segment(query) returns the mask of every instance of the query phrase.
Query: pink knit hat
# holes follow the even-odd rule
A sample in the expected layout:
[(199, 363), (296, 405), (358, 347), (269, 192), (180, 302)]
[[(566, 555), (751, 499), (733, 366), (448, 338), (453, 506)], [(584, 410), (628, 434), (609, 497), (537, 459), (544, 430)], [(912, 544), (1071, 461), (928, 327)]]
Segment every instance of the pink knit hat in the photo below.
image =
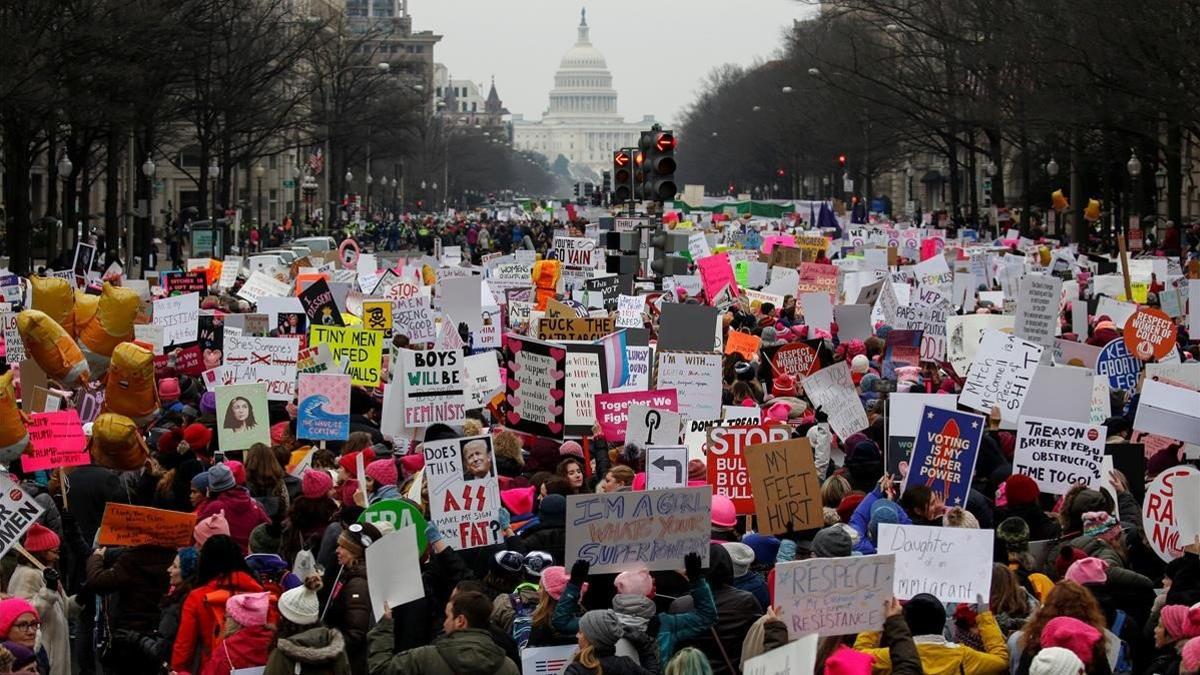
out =
[(867, 675), (871, 674), (874, 657), (869, 654), (852, 649), (843, 645), (838, 647), (826, 661), (824, 667), (824, 672), (828, 675)]
[(27, 613), (32, 614), (36, 619), (39, 618), (37, 610), (25, 599), (17, 597), (11, 597), (0, 601), (0, 635), (7, 637), (13, 625), (19, 617)]
[(560, 456), (575, 456), (583, 459), (583, 450), (580, 444), (575, 441), (566, 441), (559, 446), (559, 452)]
[(425, 461), (424, 454), (419, 452), (405, 455), (401, 457), (400, 461), (403, 471), (404, 477), (412, 476), (425, 467)]
[(329, 474), (323, 470), (306, 469), (301, 476), (301, 491), (303, 496), (309, 499), (318, 499), (328, 494), (333, 486), (333, 481)]
[(1160, 622), (1167, 634), (1175, 640), (1196, 637), (1200, 636), (1200, 625), (1189, 618), (1189, 607), (1182, 605), (1165, 605), (1160, 612)]
[(617, 575), (614, 584), (618, 593), (642, 596), (652, 598), (654, 594), (654, 580), (644, 567), (636, 570), (628, 570)]
[(270, 592), (265, 592), (234, 595), (226, 601), (226, 612), (240, 625), (244, 627), (260, 627), (266, 624), (270, 602)]
[(1073, 562), (1064, 576), (1068, 580), (1084, 585), (1106, 583), (1108, 562), (1094, 557), (1089, 557)]
[(396, 485), (398, 478), (398, 471), (395, 462), (390, 458), (379, 459), (368, 464), (365, 471), (368, 477), (372, 478), (377, 484), (386, 485)]
[(278, 445), (284, 443), (290, 432), (289, 427), (290, 423), (285, 421), (283, 422), (278, 422), (270, 427), (270, 434), (272, 443)]
[(1094, 644), (1103, 639), (1103, 635), (1095, 628), (1075, 618), (1066, 616), (1059, 616), (1050, 620), (1043, 628), (1040, 640), (1042, 647), (1062, 647), (1070, 650), (1086, 665), (1091, 663)]
[(1200, 636), (1189, 640), (1185, 645), (1181, 651), (1182, 663), (1182, 672), (1189, 673), (1200, 671)]
[(542, 570), (540, 581), (541, 586), (554, 600), (558, 601), (570, 577), (563, 566), (552, 566)]
[(212, 536), (217, 535), (230, 535), (230, 528), (222, 509), (220, 512), (198, 522), (194, 529), (194, 536), (197, 548), (202, 547), (207, 540)]

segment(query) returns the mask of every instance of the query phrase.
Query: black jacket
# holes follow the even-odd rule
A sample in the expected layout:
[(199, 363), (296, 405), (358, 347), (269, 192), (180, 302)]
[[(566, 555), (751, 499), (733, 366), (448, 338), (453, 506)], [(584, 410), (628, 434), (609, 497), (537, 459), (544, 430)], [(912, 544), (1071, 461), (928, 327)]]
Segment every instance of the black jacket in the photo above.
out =
[(561, 523), (547, 523), (543, 522), (531, 527), (512, 541), (512, 546), (526, 554), (532, 551), (544, 551), (553, 557), (555, 565), (566, 566), (565, 558), (565, 526)]
[[(708, 633), (680, 644), (680, 647), (692, 646), (703, 652), (708, 658), (715, 675), (729, 675), (737, 673), (744, 639), (750, 628), (765, 611), (752, 593), (734, 588), (728, 584), (732, 579), (732, 563), (726, 548), (715, 544), (710, 546), (710, 565), (708, 577), (717, 609), (717, 622)], [(689, 595), (678, 598), (670, 607), (671, 613), (682, 613), (694, 610), (693, 598)], [(717, 643), (713, 636), (720, 636), (721, 644)], [(732, 668), (726, 663), (726, 655)]]
[(110, 622), (121, 627), (149, 633), (158, 626), (161, 613), (160, 600), (168, 591), (169, 583), (167, 571), (177, 554), (174, 549), (154, 546), (138, 546), (109, 552), (103, 557), (92, 555), (87, 560), (87, 588), (93, 592), (110, 595), (108, 607)]
[(130, 503), (130, 496), (122, 487), (117, 471), (96, 465), (88, 465), (75, 468), (67, 475), (68, 497), (68, 509), (75, 518), (82, 538), (86, 542), (93, 542), (101, 523), (107, 502)]

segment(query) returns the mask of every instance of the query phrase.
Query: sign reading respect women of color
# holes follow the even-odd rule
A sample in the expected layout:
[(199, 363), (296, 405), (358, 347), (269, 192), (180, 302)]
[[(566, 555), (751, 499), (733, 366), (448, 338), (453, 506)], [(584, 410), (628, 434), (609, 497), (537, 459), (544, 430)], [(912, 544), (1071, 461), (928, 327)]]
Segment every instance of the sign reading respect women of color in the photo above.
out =
[(697, 553), (707, 567), (708, 562), (712, 489), (706, 486), (649, 491), (571, 495), (567, 497), (565, 560), (587, 560), (593, 574), (613, 573), (643, 567), (652, 571), (683, 568), (683, 558), (689, 553)]
[(431, 520), (436, 523), (453, 548), (460, 550), (496, 544), (502, 540), (499, 522), (500, 496), (490, 435), (471, 437), (450, 439), (424, 443), (425, 473), (428, 489)]

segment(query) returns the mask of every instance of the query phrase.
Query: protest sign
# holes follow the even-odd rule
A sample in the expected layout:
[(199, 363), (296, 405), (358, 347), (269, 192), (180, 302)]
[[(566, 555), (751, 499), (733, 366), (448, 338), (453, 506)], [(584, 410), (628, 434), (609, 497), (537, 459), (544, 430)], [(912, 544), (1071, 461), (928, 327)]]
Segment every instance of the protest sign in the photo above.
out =
[(1178, 333), (1175, 323), (1166, 313), (1151, 307), (1140, 307), (1134, 315), (1128, 319), (1123, 332), (1123, 339), (1129, 352), (1142, 361), (1161, 360), (1175, 348)]
[(553, 250), (558, 260), (562, 261), (563, 265), (567, 267), (584, 268), (590, 268), (597, 267), (593, 258), (595, 252), (596, 242), (591, 239), (580, 237), (555, 237), (553, 241)]
[(349, 375), (331, 374), (301, 374), (298, 379), (297, 438), (312, 440), (346, 440), (349, 435), (349, 406), (351, 379)]
[(1021, 279), (1014, 328), (1014, 335), (1046, 348), (1052, 347), (1059, 327), (1059, 308), (1063, 282), (1060, 278), (1042, 274), (1030, 274)]
[(500, 370), (495, 354), (491, 351), (482, 353), (469, 355), (464, 358), (463, 375), (466, 384), (467, 400), (467, 409), (476, 409), (484, 407), (496, 394), (500, 393), (503, 387)]
[(712, 490), (707, 486), (663, 490), (573, 495), (567, 496), (565, 560), (586, 560), (592, 573), (601, 574), (619, 572), (628, 569), (669, 570), (683, 568), (683, 558), (689, 553), (698, 553), (704, 565), (708, 565)]
[(645, 307), (645, 296), (633, 296), (621, 294), (618, 300), (616, 327), (621, 328), (642, 328), (644, 324), (642, 314)]
[(566, 426), (566, 433), (570, 435), (589, 435), (595, 422), (594, 396), (608, 392), (609, 384), (606, 374), (605, 352), (601, 345), (583, 344), (568, 345), (566, 357), (566, 394), (564, 406), (564, 422)]
[(888, 333), (885, 342), (882, 364), (882, 374), (885, 379), (894, 380), (898, 378), (897, 369), (918, 366), (921, 356), (921, 346), (923, 342), (922, 331), (918, 330), (894, 329)]
[(197, 340), (197, 333), (199, 305), (199, 293), (189, 293), (185, 294), (156, 300), (153, 304), (153, 323), (163, 327), (163, 336), (164, 346), (182, 345)]
[(218, 286), (225, 290), (231, 290), (236, 283), (242, 267), (243, 259), (241, 256), (236, 256), (228, 255), (224, 257), (220, 276), (218, 282)]
[(595, 401), (597, 422), (600, 426), (605, 438), (612, 442), (623, 441), (626, 437), (629, 408), (635, 404), (643, 404), (654, 409), (678, 412), (678, 392), (674, 389), (655, 389), (657, 390), (639, 391), (613, 392), (596, 396)]
[(815, 673), (819, 639), (818, 634), (813, 633), (798, 638), (784, 645), (744, 661), (742, 665), (742, 675), (778, 675), (790, 673)]
[(594, 341), (602, 338), (616, 330), (615, 319), (609, 316), (601, 317), (551, 317), (547, 316), (539, 321), (538, 328), (538, 339), (546, 341)]
[(299, 356), (299, 341), (292, 338), (235, 337), (229, 336), (224, 339), (225, 350), (224, 365), (235, 382), (259, 382), (265, 384), (269, 400), (291, 402), (296, 396), (297, 363)]
[(720, 344), (718, 340), (718, 312), (716, 308), (703, 305), (685, 304), (672, 302), (663, 304), (659, 324), (659, 338), (657, 346), (659, 350), (694, 351), (710, 352), (714, 350), (714, 346)]
[(658, 362), (656, 387), (660, 389), (675, 389), (679, 395), (679, 412), (687, 419), (713, 419), (721, 416), (722, 358), (720, 354), (660, 351), (658, 355)]
[(220, 386), (216, 388), (219, 449), (226, 451), (247, 449), (256, 443), (271, 446), (266, 385), (261, 383)]
[[(1184, 547), (1193, 543), (1181, 539), (1178, 521), (1175, 510), (1176, 483), (1182, 480), (1185, 487), (1200, 478), (1200, 471), (1190, 465), (1178, 465), (1159, 474), (1147, 485), (1142, 507), (1142, 524), (1146, 539), (1150, 546), (1161, 559), (1168, 562), (1182, 556)], [(1196, 494), (1190, 495), (1194, 506), (1196, 499)]]
[(1157, 435), (1191, 444), (1200, 444), (1200, 393), (1180, 386), (1174, 386), (1163, 381), (1145, 380), (1143, 384), (1136, 415), (1133, 426), (1134, 430)]
[(609, 388), (613, 390), (628, 390), (632, 391), (649, 389), (650, 385), (650, 376), (652, 353), (650, 346), (627, 346), (625, 351), (626, 361), (626, 370), (624, 382), (619, 388)]
[(1107, 376), (1111, 389), (1131, 391), (1137, 386), (1138, 379), (1143, 367), (1143, 361), (1136, 357), (1129, 349), (1124, 338), (1116, 338), (1104, 346), (1097, 358), (1096, 367), (1097, 374)]
[(368, 580), (368, 592), (376, 622), (384, 616), (385, 607), (394, 608), (424, 597), (424, 588), (421, 580), (420, 559), (422, 551), (418, 549), (415, 528), (407, 526), (389, 533), (366, 548), (365, 563), (371, 570)]
[(500, 498), (491, 436), (478, 436), (425, 442), (423, 446), (425, 459), (425, 477), (428, 487), (430, 515), (454, 549), (467, 549), (499, 543), (502, 539), (499, 522)]
[(298, 294), (310, 325), (333, 326), (343, 326), (344, 322), (330, 286), (324, 278), (319, 278)]
[(571, 662), (574, 655), (578, 650), (577, 644), (572, 643), (567, 645), (544, 647), (529, 647), (521, 649), (520, 654), (521, 660), (520, 667), (522, 675), (554, 675), (562, 673)]
[(687, 467), (688, 461), (688, 450), (686, 446), (680, 445), (653, 445), (645, 447), (646, 485), (646, 490), (659, 490), (686, 487), (688, 483)]
[(743, 453), (748, 472), (757, 518), (757, 531), (767, 534), (782, 534), (790, 529), (796, 531), (823, 526), (823, 512), (820, 493), (820, 481), (814, 461), (813, 450), (808, 440), (801, 438), (746, 446)]
[(87, 438), (84, 434), (80, 417), (76, 410), (65, 410), (55, 412), (33, 413), (26, 427), (29, 437), (30, 445), (21, 456), (22, 470), (27, 473), (61, 467), (84, 465), (90, 463), (90, 455), (87, 448)]
[(827, 416), (832, 430), (841, 438), (846, 438), (868, 426), (868, 422), (862, 402), (851, 377), (848, 363), (842, 361), (822, 369), (806, 377), (803, 382), (805, 391), (816, 407), (820, 407)]
[[(1091, 397), (1095, 378), (1092, 371), (1082, 367), (1066, 366), (1054, 366), (1039, 363), (1022, 405), (1020, 414), (1083, 423), (1089, 422), (1091, 411)], [(1001, 425), (1005, 428), (1015, 428), (1015, 425)]]
[[(318, 373), (327, 372), (335, 367), (329, 345), (321, 344), (299, 350), (297, 364), (297, 373)], [(337, 364), (337, 369), (341, 371), (341, 365)]]
[(1041, 346), (1012, 335), (989, 329), (984, 332), (982, 342), (969, 370), (968, 376), (958, 400), (960, 405), (987, 414), (995, 407), (1000, 407), (1002, 420), (1014, 425), (1017, 418), (1043, 350)]
[(369, 330), (382, 331), (390, 335), (394, 324), (393, 306), (390, 301), (382, 300), (363, 300), (363, 326)]
[(738, 293), (738, 287), (728, 253), (723, 252), (696, 261), (697, 266), (704, 290), (709, 305), (714, 305), (718, 295), (727, 288), (729, 294), (736, 297)]
[(281, 281), (261, 271), (255, 270), (237, 292), (238, 296), (252, 303), (257, 303), (261, 298), (270, 297), (285, 297), (291, 295), (291, 287), (288, 283)]
[(507, 370), (506, 381), (506, 402), (511, 409), (506, 412), (503, 424), (515, 430), (555, 438), (563, 438), (565, 423), (566, 369), (566, 349), (543, 342), (521, 337), (510, 333), (504, 337), (504, 353)]
[(965, 506), (967, 499), (985, 425), (983, 416), (926, 406), (913, 446), (910, 465), (905, 476), (904, 486), (923, 485), (942, 498), (948, 507)]
[(641, 403), (635, 403), (629, 406), (625, 438), (627, 444), (633, 444), (643, 448), (653, 445), (676, 445), (679, 441), (682, 417), (679, 413), (668, 410), (660, 410)]
[(994, 530), (903, 525), (881, 523), (878, 528), (878, 554), (895, 554), (894, 595), (897, 599), (907, 600), (921, 593), (933, 594), (942, 603), (976, 603), (978, 596), (989, 597), (991, 581)]
[(1200, 473), (1192, 473), (1175, 477), (1172, 484), (1172, 508), (1181, 547), (1200, 542)]
[(1041, 492), (1047, 494), (1065, 494), (1073, 485), (1081, 483), (1092, 489), (1099, 489), (1108, 478), (1102, 475), (1101, 466), (1103, 461), (1106, 430), (1104, 426), (1022, 415), (1018, 420), (1016, 445), (1013, 460), (1013, 473), (1029, 476), (1036, 481)]
[[(206, 275), (204, 271), (189, 271), (174, 273), (164, 273), (162, 280), (163, 287), (169, 296), (180, 295), (191, 293), (207, 293), (207, 286)], [(204, 263), (207, 267), (207, 259)]]
[(1009, 315), (973, 314), (963, 316), (947, 315), (947, 359), (958, 373), (965, 373), (978, 351), (984, 334), (989, 329), (1007, 332), (1011, 332), (1014, 324), (1014, 317)]
[(465, 386), (462, 371), (462, 350), (399, 350), (395, 356), (395, 375), (402, 382), (404, 427), (425, 427), (437, 423), (455, 425), (464, 422), (466, 410)]
[[(374, 524), (384, 522), (389, 524), (396, 530), (412, 527), (416, 538), (418, 551), (424, 551), (427, 543), (425, 532), (428, 524), (419, 505), (410, 499), (406, 498), (390, 498), (380, 500), (368, 506), (358, 518), (358, 522), (366, 522)], [(416, 480), (413, 485), (420, 485), (422, 481)]]
[(0, 472), (0, 521), (3, 525), (0, 529), (0, 556), (6, 554), (13, 545), (18, 543), (26, 531), (37, 521), (44, 509), (29, 495), (19, 485), (7, 472)]
[(98, 534), (98, 545), (103, 546), (128, 547), (151, 545), (169, 548), (185, 547), (191, 544), (197, 517), (195, 513), (152, 508), (112, 502), (107, 502)]
[(772, 360), (775, 370), (785, 373), (798, 381), (802, 381), (805, 377), (821, 368), (822, 364), (819, 358), (820, 341), (795, 342), (783, 345), (777, 349)]
[(708, 481), (715, 493), (729, 497), (733, 502), (739, 514), (750, 514), (755, 512), (755, 503), (752, 495), (749, 471), (744, 450), (751, 445), (787, 441), (790, 437), (790, 428), (785, 425), (756, 425), (752, 426), (713, 426), (707, 430), (707, 467)]
[(762, 341), (760, 337), (752, 334), (732, 330), (727, 334), (725, 345), (724, 354), (728, 355), (733, 354), (737, 354), (749, 360), (754, 358), (757, 353)]
[(783, 609), (781, 615), (791, 637), (811, 634), (822, 636), (845, 635), (868, 631), (878, 631), (883, 624), (884, 601), (892, 596), (896, 563), (896, 555), (879, 554), (875, 555), (833, 558), (815, 558), (781, 563), (776, 566), (774, 602)]
[(345, 372), (352, 376), (352, 383), (357, 386), (377, 387), (381, 381), (382, 365), (383, 334), (379, 332), (360, 328), (336, 327), (314, 325), (310, 327), (309, 346), (327, 345), (335, 362), (343, 362), (347, 365)]
[(899, 468), (901, 462), (910, 462), (911, 452), (922, 421), (926, 406), (949, 411), (957, 411), (957, 397), (953, 394), (929, 394), (896, 392), (888, 395), (888, 441), (885, 450), (886, 471), (898, 475), (903, 475)]
[(0, 326), (2, 326), (5, 351), (5, 363), (11, 366), (18, 364), (26, 358), (24, 344), (17, 327), (16, 312), (0, 312)]

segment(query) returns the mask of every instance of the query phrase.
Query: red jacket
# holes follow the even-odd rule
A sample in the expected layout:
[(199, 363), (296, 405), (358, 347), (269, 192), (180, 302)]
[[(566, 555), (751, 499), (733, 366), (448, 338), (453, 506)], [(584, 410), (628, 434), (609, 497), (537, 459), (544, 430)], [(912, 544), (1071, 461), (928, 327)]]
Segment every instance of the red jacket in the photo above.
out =
[(269, 655), (269, 649), (274, 633), (270, 628), (261, 627), (243, 627), (217, 643), (214, 648), (210, 659), (202, 671), (200, 675), (227, 675), (234, 670), (266, 666)]
[(172, 670), (182, 673), (202, 672), (210, 659), (212, 651), (224, 627), (225, 602), (233, 594), (260, 592), (264, 590), (254, 578), (242, 571), (236, 571), (231, 575), (213, 580), (191, 591), (186, 597), (181, 610), (179, 628), (176, 634), (171, 660)]
[(230, 535), (238, 544), (244, 553), (248, 553), (248, 540), (254, 528), (271, 520), (259, 503), (251, 497), (247, 489), (236, 487), (218, 494), (201, 505), (197, 512), (197, 522), (224, 510), (224, 515), (229, 525)]

